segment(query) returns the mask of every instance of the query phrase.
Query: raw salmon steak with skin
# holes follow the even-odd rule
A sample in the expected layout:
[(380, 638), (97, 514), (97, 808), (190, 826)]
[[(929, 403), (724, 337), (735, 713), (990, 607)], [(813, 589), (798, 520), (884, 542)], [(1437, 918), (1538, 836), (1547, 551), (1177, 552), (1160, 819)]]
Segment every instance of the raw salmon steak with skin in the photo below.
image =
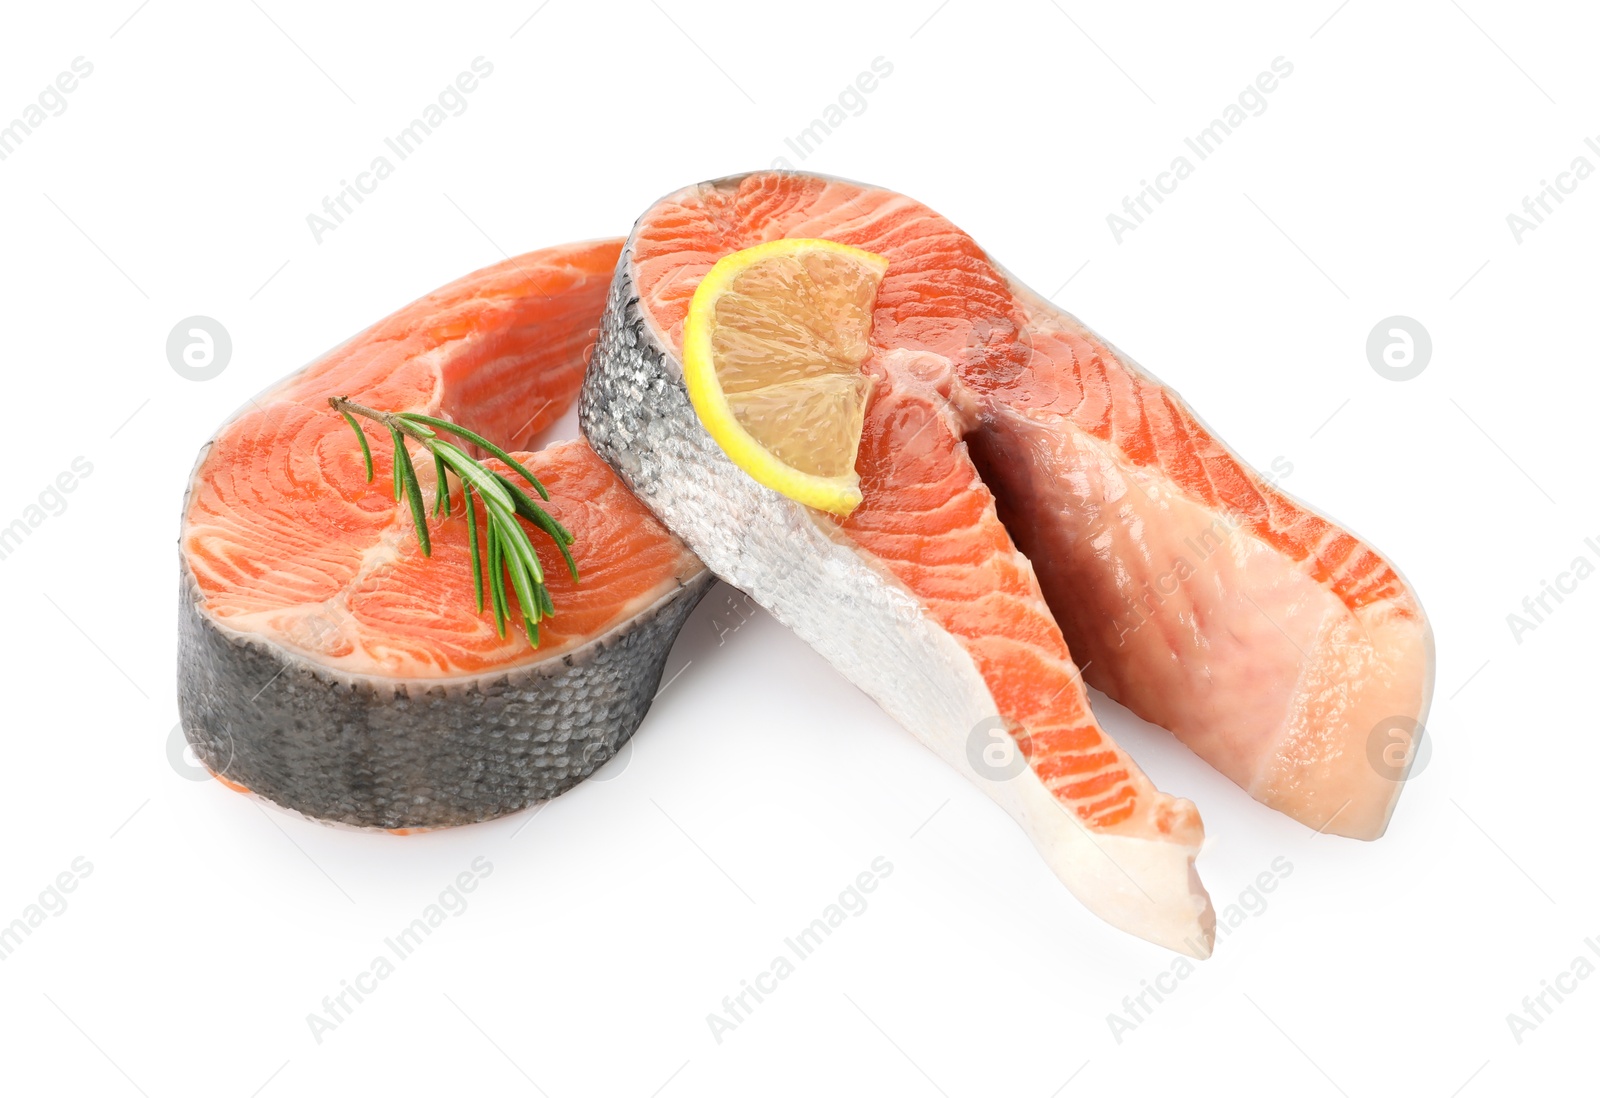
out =
[[(928, 208), (894, 192), (810, 176), (762, 172), (661, 203), (636, 230), (632, 255), (653, 320), (675, 340), (702, 267), (724, 253), (778, 237), (823, 237), (876, 252), (891, 260), (876, 301), (872, 371), (897, 379), (948, 371), (942, 395), (1010, 534), (1037, 571), (1042, 592), (1087, 680), (1144, 718), (1171, 730), (1197, 754), (1262, 802), (1318, 830), (1368, 840), (1382, 835), (1398, 797), (1415, 730), (1425, 719), (1432, 688), (1432, 635), (1416, 595), (1391, 564), (1366, 542), (1270, 485), (1210, 432), (1179, 397), (1071, 316), (1016, 282), (964, 233)], [(881, 540), (887, 525), (879, 507), (853, 514), (844, 528), (886, 559), (918, 558), (895, 572), (930, 576), (931, 540), (941, 536), (937, 520), (894, 527), (902, 541)], [(889, 389), (871, 411), (859, 471), (884, 499), (894, 497), (895, 435), (904, 425)]]
[[(540, 623), (540, 647), (529, 646), (517, 611), (502, 638), (490, 612), (477, 611), (460, 482), (451, 480), (451, 516), (430, 519), (432, 555), (423, 556), (408, 506), (392, 497), (392, 441), (379, 425), (366, 421), (376, 475), (369, 484), (358, 440), (326, 400), (339, 395), (385, 411), (414, 411), (450, 419), (516, 451), (562, 414), (576, 395), (620, 241), (548, 248), (469, 275), (399, 311), (248, 404), (203, 450), (189, 487), (180, 542), (183, 581), (180, 698), (186, 734), (202, 759), (223, 780), (321, 820), (392, 829), (425, 828), (485, 820), (559, 793), (605, 762), (642, 720), (676, 631), (711, 580), (692, 553), (660, 525), (581, 439), (516, 455), (549, 490), (548, 511), (572, 531), (580, 578), (575, 584), (548, 539), (534, 535), (556, 614)], [(432, 513), (434, 464), (415, 446), (412, 455)]]
[[(908, 339), (898, 326), (934, 300), (929, 328), (964, 345), (971, 332), (938, 313), (943, 265), (975, 266), (981, 252), (950, 256), (942, 248), (966, 240), (899, 196), (872, 203), (864, 189), (787, 175), (759, 175), (688, 188), (657, 203), (639, 222), (624, 252), (579, 409), (585, 434), (629, 486), (722, 577), (747, 592), (800, 634), (930, 748), (976, 782), (1019, 823), (1059, 878), (1099, 917), (1151, 941), (1203, 958), (1212, 951), (1215, 917), (1193, 865), (1204, 836), (1194, 805), (1161, 793), (1094, 721), (1083, 683), (1029, 561), (1012, 543), (963, 440), (979, 412), (959, 360), (944, 343)], [(723, 255), (782, 236), (821, 237), (859, 245), (890, 260), (879, 293), (867, 369), (876, 375), (857, 463), (863, 501), (844, 522), (763, 487), (733, 464), (700, 425), (686, 395), (680, 358), (684, 317), (698, 281)]]
[[(1371, 758), (1374, 735), (1392, 750), (1424, 719), (1431, 687), (1431, 634), (1413, 592), (1371, 547), (1269, 485), (1209, 432), (1177, 397), (1077, 321), (1012, 280), (971, 238), (925, 206), (887, 190), (807, 175), (764, 172), (693, 186), (660, 200), (638, 222), (625, 250), (580, 408), (587, 436), (629, 484), (720, 575), (749, 592), (813, 644), (923, 741), (973, 778), (1018, 820), (1060, 878), (1098, 915), (1150, 940), (1202, 956), (1211, 949), (1212, 913), (1191, 867), (1202, 833), (1192, 805), (1160, 794), (1092, 719), (1069, 649), (1089, 680), (1180, 739), (1260, 800), (1319, 830), (1372, 839), (1383, 831), (1400, 787), (1392, 754)], [(865, 249), (889, 260), (876, 298), (867, 371), (877, 376), (857, 463), (864, 503), (840, 523), (745, 478), (704, 432), (682, 394), (682, 323), (699, 282), (722, 256), (777, 238), (822, 238)], [(1020, 774), (986, 766), (974, 740), (994, 726), (1006, 729), (1027, 759)]]

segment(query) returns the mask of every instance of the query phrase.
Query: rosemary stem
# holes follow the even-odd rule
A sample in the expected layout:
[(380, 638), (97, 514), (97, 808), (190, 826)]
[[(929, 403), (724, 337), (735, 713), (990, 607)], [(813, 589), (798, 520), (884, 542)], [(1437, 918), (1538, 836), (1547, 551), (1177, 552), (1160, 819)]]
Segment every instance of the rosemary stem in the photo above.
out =
[(352, 413), (375, 421), (391, 430), (397, 430), (411, 438), (424, 442), (437, 437), (435, 432), (425, 425), (418, 423), (398, 414), (380, 411), (357, 403), (342, 397), (329, 397), (329, 405), (341, 413)]

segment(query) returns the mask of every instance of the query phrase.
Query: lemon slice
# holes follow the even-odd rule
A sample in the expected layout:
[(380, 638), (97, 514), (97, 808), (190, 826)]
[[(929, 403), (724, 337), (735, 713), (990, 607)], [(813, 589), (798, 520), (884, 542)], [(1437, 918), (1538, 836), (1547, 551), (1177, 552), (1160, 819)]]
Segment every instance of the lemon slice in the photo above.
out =
[(683, 365), (688, 392), (702, 425), (732, 461), (760, 483), (809, 506), (845, 516), (862, 501), (855, 467), (866, 403), (874, 381), (859, 369), (871, 350), (869, 341), (874, 300), (889, 261), (870, 252), (822, 239), (780, 239), (724, 256), (706, 275), (694, 294), (685, 323)]

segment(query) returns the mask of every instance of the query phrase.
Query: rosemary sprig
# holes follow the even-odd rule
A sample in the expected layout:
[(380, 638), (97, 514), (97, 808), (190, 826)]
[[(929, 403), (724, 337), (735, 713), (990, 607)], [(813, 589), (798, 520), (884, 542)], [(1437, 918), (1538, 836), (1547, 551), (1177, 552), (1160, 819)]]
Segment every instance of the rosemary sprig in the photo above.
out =
[[(537, 478), (511, 455), (475, 432), (438, 418), (410, 412), (392, 413), (372, 409), (340, 397), (329, 397), (329, 403), (355, 431), (360, 442), (369, 484), (374, 478), (374, 467), (367, 436), (355, 416), (370, 419), (389, 431), (394, 450), (393, 489), (396, 501), (407, 500), (424, 556), (432, 556), (426, 509), (406, 439), (418, 440), (433, 458), (438, 486), (434, 515), (450, 516), (449, 474), (453, 472), (462, 484), (477, 611), (482, 614), (485, 604), (485, 554), (487, 558), (489, 602), (499, 635), (505, 636), (513, 599), (522, 616), (529, 644), (539, 646), (538, 621), (556, 614), (530, 534), (517, 518), (527, 519), (553, 540), (575, 582), (579, 572), (569, 548), (575, 537), (509, 477), (480, 463), (455, 443), (439, 437), (440, 432), (453, 435), (493, 455), (523, 477), (544, 502), (550, 495)], [(483, 506), (486, 552), (479, 545), (479, 519), (474, 502)]]

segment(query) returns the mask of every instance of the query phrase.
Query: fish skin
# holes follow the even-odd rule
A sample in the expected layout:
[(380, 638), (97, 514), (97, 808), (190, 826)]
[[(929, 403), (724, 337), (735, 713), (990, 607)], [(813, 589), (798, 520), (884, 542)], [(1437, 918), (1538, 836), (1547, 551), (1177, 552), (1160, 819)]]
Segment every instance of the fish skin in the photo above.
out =
[[(580, 535), (574, 554), (585, 567), (584, 533), (628, 533), (627, 555), (590, 552), (589, 588), (573, 585), (563, 569), (548, 575), (558, 616), (546, 620), (541, 649), (528, 648), (515, 613), (504, 640), (474, 607), (460, 486), (454, 485), (452, 516), (433, 520), (434, 556), (422, 559), (406, 508), (387, 493), (388, 440), (371, 430), (378, 478), (365, 484), (357, 441), (324, 400), (334, 392), (394, 410), (431, 411), (516, 444), (560, 415), (575, 397), (620, 241), (548, 248), (469, 275), (403, 308), (251, 401), (200, 452), (185, 495), (180, 545), (178, 698), (184, 733), (202, 762), (225, 784), (325, 823), (408, 832), (489, 820), (559, 795), (605, 763), (635, 732), (655, 695), (672, 642), (714, 578), (632, 498), (584, 441), (574, 439), (521, 458), (551, 489), (550, 513)], [(359, 552), (382, 556), (381, 568), (340, 582), (341, 626), (316, 635), (326, 591), (288, 585), (347, 545), (326, 531), (345, 531)], [(251, 556), (251, 544), (286, 543), (305, 529), (310, 546)], [(316, 424), (286, 442), (256, 424)], [(392, 625), (420, 612), (406, 598), (422, 602), (422, 633), (401, 634)], [(433, 463), (419, 460), (417, 474), (432, 509)], [(308, 520), (331, 497), (347, 509)], [(324, 476), (308, 486), (293, 456)], [(349, 600), (356, 590), (377, 604), (365, 613)], [(548, 568), (562, 569), (547, 545), (537, 546)], [(453, 627), (457, 659), (442, 655)], [(262, 468), (289, 487), (263, 484)]]
[(1193, 867), (1202, 839), (1197, 818), (1188, 834), (1161, 842), (1134, 835), (1093, 832), (1054, 796), (1031, 767), (1003, 781), (977, 771), (967, 750), (976, 728), (1004, 726), (996, 701), (969, 653), (926, 613), (920, 601), (881, 566), (865, 559), (836, 526), (797, 502), (761, 485), (732, 463), (701, 425), (688, 399), (679, 360), (659, 339), (642, 309), (631, 271), (631, 237), (619, 261), (601, 331), (579, 400), (580, 426), (596, 452), (609, 461), (626, 485), (722, 579), (743, 590), (803, 638), (922, 742), (996, 801), (1024, 830), (1058, 878), (1097, 916), (1141, 938), (1200, 959), (1211, 955), (1216, 915)]
[(943, 361), (954, 376), (945, 395), (962, 420), (961, 437), (1014, 542), (1034, 564), (1044, 599), (1086, 679), (1145, 719), (1162, 726), (1257, 800), (1322, 833), (1372, 840), (1383, 834), (1399, 796), (1433, 692), (1434, 654), (1432, 631), (1414, 588), (1375, 547), (1254, 471), (1170, 389), (1076, 319), (1019, 283), (964, 232), (923, 204), (880, 188), (805, 173), (756, 172), (685, 189), (665, 199), (635, 228), (634, 249), (646, 314), (674, 347), (699, 275), (726, 252), (782, 237), (824, 237), (890, 258), (874, 312), (875, 370), (896, 356)]
[(192, 572), (184, 565), (180, 603), (180, 713), (186, 737), (203, 764), (226, 782), (314, 819), (363, 828), (434, 829), (490, 820), (562, 794), (606, 763), (631, 737), (650, 707), (671, 647), (689, 614), (714, 582), (704, 571), (619, 627), (551, 660), (447, 680), (400, 679), (338, 672), (253, 634), (236, 631), (206, 612)]

